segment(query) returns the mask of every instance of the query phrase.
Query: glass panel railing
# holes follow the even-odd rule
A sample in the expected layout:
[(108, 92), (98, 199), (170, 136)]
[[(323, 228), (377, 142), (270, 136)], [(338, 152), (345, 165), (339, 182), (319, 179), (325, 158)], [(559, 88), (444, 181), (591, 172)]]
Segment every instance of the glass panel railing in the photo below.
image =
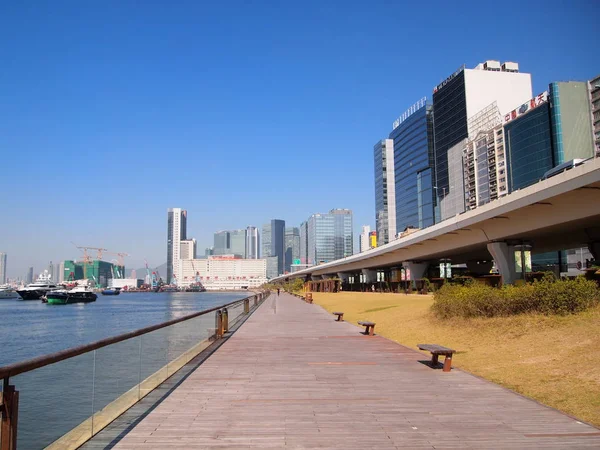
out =
[(92, 405), (94, 354), (90, 352), (25, 373), (10, 378), (10, 382), (19, 392), (18, 419), (18, 446), (19, 450), (39, 449), (47, 446), (79, 425), (85, 423), (79, 428), (78, 437), (84, 441), (90, 438), (92, 434), (91, 421), (86, 421), (93, 413)]

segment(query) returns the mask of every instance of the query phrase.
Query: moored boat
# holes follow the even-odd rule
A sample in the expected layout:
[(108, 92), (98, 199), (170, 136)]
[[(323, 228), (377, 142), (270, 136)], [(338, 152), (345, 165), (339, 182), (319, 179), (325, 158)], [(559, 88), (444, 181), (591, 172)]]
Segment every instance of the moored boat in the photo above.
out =
[(46, 294), (47, 304), (58, 304), (88, 303), (96, 301), (97, 295), (92, 290), (85, 286), (79, 286), (69, 290), (56, 290)]
[(27, 286), (16, 291), (18, 293), (22, 300), (38, 300), (47, 293), (53, 290), (57, 289), (57, 285), (52, 281), (46, 270), (43, 274), (39, 276), (36, 282), (32, 283)]
[(112, 289), (108, 288), (101, 291), (101, 294), (104, 295), (119, 295), (120, 293), (120, 288), (116, 288)]
[(9, 286), (0, 286), (0, 300), (3, 299), (15, 299), (19, 298), (19, 294), (13, 289)]

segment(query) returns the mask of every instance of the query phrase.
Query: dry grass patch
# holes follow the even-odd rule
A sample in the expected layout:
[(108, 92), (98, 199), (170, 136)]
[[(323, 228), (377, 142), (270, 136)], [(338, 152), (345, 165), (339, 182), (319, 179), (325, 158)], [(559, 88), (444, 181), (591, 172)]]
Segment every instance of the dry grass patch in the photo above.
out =
[(345, 292), (335, 294), (313, 293), (314, 301), (329, 311), (344, 311), (344, 319), (354, 324), (360, 319), (376, 322), (376, 333), (414, 349), (418, 343), (435, 343), (454, 348), (458, 351), (452, 364), (600, 427), (600, 351), (600, 306), (574, 315), (560, 316), (547, 316), (539, 314), (526, 314), (510, 317), (438, 320), (430, 312), (433, 296)]

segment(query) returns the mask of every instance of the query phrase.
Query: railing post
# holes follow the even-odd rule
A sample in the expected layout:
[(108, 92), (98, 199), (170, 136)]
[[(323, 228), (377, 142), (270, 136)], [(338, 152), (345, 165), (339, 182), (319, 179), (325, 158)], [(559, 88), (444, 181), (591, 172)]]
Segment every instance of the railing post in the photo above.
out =
[(258, 302), (258, 297), (256, 294), (254, 297), (254, 306), (257, 306)]
[(223, 330), (222, 313), (220, 309), (216, 313), (216, 327), (215, 325), (216, 331), (215, 330), (216, 336), (217, 340), (223, 336)]
[(223, 327), (222, 325), (223, 334), (227, 333), (228, 331), (228, 323), (229, 325), (228, 318), (228, 312), (227, 308), (223, 308), (222, 311), (222, 321)]
[(249, 299), (247, 298), (245, 299), (244, 300), (244, 314), (249, 314)]
[(16, 450), (17, 446), (17, 432), (19, 392), (15, 390), (13, 385), (8, 385), (5, 379), (4, 390), (0, 394), (1, 403), (0, 404), (1, 419), (0, 444), (0, 450)]

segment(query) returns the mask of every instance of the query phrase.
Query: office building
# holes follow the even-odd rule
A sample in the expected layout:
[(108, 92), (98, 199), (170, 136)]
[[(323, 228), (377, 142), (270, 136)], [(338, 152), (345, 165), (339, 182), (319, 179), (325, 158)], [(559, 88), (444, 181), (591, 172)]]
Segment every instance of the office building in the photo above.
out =
[(586, 159), (594, 156), (595, 150), (594, 135), (590, 118), (592, 115), (589, 88), (588, 82), (567, 81), (569, 82), (554, 82), (549, 85), (549, 97), (553, 136), (554, 158), (555, 166), (576, 159)]
[(214, 255), (223, 255), (231, 253), (231, 249), (230, 232), (225, 230), (214, 233), (213, 252)]
[[(267, 277), (270, 279), (284, 273), (284, 262), (285, 258), (284, 251), (285, 229), (285, 221), (277, 219), (273, 219), (268, 223), (263, 225), (262, 234), (262, 258), (267, 259)], [(269, 260), (269, 258), (276, 258), (276, 260)]]
[(592, 122), (594, 137), (595, 150), (596, 154), (600, 156), (600, 75), (589, 81), (590, 100), (591, 104)]
[[(448, 196), (450, 192), (449, 170), (449, 150), (465, 139), (474, 137), (469, 135), (468, 122), (471, 117), (495, 101), (501, 116), (532, 97), (531, 76), (526, 73), (520, 73), (518, 64), (508, 62), (501, 64), (497, 61), (487, 61), (472, 69), (467, 69), (464, 65), (433, 89), (434, 125), (435, 173), (436, 201), (439, 210), (443, 209), (447, 212), (456, 208), (456, 200), (458, 193), (451, 198), (445, 198), (444, 191)], [(443, 207), (443, 202), (451, 202), (454, 204)]]
[(300, 228), (300, 241), (299, 239), (300, 247), (300, 262), (303, 266), (308, 264), (308, 222), (306, 221), (301, 223)]
[(26, 281), (27, 284), (29, 284), (33, 282), (33, 267), (30, 267), (27, 272)]
[(246, 243), (247, 239), (246, 234), (246, 229), (240, 229), (238, 230), (233, 230), (229, 232), (230, 238), (230, 253), (233, 254), (238, 255), (242, 258), (246, 259)]
[(64, 261), (59, 264), (57, 282), (62, 283), (65, 281), (65, 270)]
[(353, 254), (352, 211), (347, 209), (333, 209), (327, 214), (313, 214), (307, 221), (307, 264), (311, 265), (315, 265), (328, 262), (349, 256)]
[(371, 248), (370, 241), (370, 237), (371, 229), (369, 225), (363, 225), (361, 228), (361, 233), (359, 239), (359, 252), (363, 252)]
[[(181, 240), (180, 245), (180, 259), (196, 259), (197, 248), (197, 244), (196, 239), (188, 239), (184, 240)], [(136, 277), (131, 277), (134, 278)]]
[(284, 248), (285, 246), (284, 259), (284, 273), (289, 273), (291, 270), (291, 264), (300, 264), (300, 229), (297, 227), (286, 227), (285, 231)]
[(448, 187), (441, 187), (441, 192), (437, 192), (441, 199), (439, 206), (438, 216), (442, 221), (460, 214), (466, 210), (465, 164), (465, 151), (468, 141), (467, 137), (450, 148), (447, 152), (448, 162), (447, 171)]
[[(426, 103), (426, 98), (422, 98), (412, 106), (394, 122), (392, 131), (389, 136), (393, 143), (393, 156), (395, 196), (395, 232), (402, 232), (410, 228), (420, 229), (434, 224), (434, 184), (433, 117), (432, 106)], [(378, 244), (381, 245), (380, 230), (377, 226)]]
[(376, 228), (380, 245), (386, 244), (395, 238), (396, 234), (396, 205), (395, 186), (394, 163), (394, 144), (392, 139), (385, 139), (379, 141), (374, 147), (374, 164), (375, 186)]
[(508, 180), (508, 188), (509, 192), (524, 188), (539, 181), (547, 171), (556, 165), (552, 139), (551, 109), (548, 100), (548, 92), (544, 92), (504, 116), (504, 132), (506, 151), (506, 161)]
[(466, 209), (473, 209), (507, 194), (508, 190), (502, 120), (500, 113), (495, 101), (469, 120), (469, 135), (474, 137), (467, 140), (463, 154), (464, 164), (464, 176), (466, 192)]
[(0, 285), (2, 285), (6, 283), (7, 275), (6, 277), (7, 258), (7, 254), (2, 252), (0, 252)]
[(238, 290), (258, 287), (267, 281), (266, 272), (266, 261), (263, 259), (244, 259), (232, 254), (230, 255), (218, 255), (210, 256), (206, 259), (182, 260), (180, 262), (182, 277), (180, 286), (188, 286), (197, 280), (201, 282), (207, 290)]
[(180, 208), (168, 208), (167, 251), (167, 283), (170, 284), (173, 280), (173, 278), (178, 279), (178, 262), (180, 258), (180, 246), (181, 240), (186, 240), (187, 224), (187, 211)]
[(258, 228), (253, 226), (249, 226), (246, 230), (246, 259), (258, 259), (260, 256), (259, 251), (260, 245)]
[(214, 255), (214, 248), (212, 247), (209, 247), (205, 248), (205, 258), (209, 258), (207, 257)]

